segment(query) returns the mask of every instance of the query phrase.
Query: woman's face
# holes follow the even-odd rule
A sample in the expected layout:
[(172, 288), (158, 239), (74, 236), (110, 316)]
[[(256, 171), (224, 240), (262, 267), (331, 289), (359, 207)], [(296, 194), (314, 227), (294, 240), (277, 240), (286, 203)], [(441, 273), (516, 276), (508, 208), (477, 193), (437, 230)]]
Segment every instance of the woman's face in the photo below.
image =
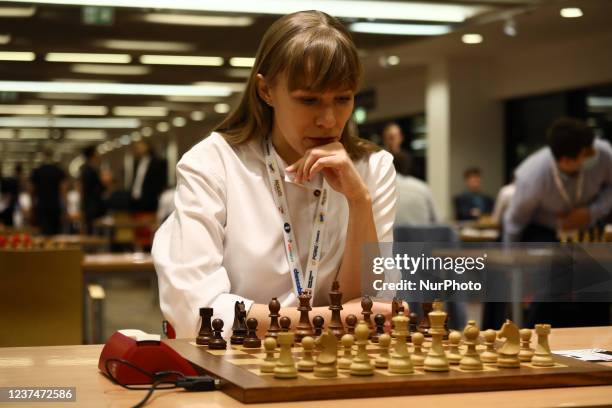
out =
[(281, 75), (273, 86), (268, 86), (262, 76), (258, 74), (260, 94), (264, 100), (270, 104), (274, 111), (274, 120), (272, 138), (275, 147), (280, 156), (290, 165), (303, 156), (308, 149), (318, 146), (340, 141), (343, 130), (352, 112), (354, 104), (354, 91), (349, 89), (330, 90), (322, 92), (314, 92), (304, 89), (289, 90), (287, 86), (287, 79), (285, 75)]

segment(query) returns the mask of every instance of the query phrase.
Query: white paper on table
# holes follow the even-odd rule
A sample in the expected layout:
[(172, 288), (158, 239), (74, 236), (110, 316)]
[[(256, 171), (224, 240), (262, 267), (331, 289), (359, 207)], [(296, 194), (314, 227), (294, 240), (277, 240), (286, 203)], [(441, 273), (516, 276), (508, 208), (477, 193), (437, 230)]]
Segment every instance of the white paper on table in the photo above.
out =
[(601, 362), (612, 362), (612, 352), (602, 349), (579, 349), (575, 350), (559, 350), (551, 351), (555, 354), (578, 359), (582, 361)]

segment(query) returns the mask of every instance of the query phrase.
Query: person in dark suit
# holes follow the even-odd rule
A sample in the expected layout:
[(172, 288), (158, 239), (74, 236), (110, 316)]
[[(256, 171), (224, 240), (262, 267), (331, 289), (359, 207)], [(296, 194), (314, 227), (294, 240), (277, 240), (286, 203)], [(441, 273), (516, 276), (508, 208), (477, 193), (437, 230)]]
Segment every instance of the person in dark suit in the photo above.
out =
[(36, 223), (39, 227), (42, 235), (52, 235), (59, 234), (61, 230), (62, 200), (62, 190), (66, 175), (64, 171), (58, 166), (52, 162), (52, 152), (46, 149), (43, 153), (45, 163), (32, 172), (31, 178), (33, 189), (33, 199), (34, 215)]
[(157, 209), (160, 195), (163, 191), (167, 183), (167, 168), (166, 161), (156, 157), (150, 144), (142, 140), (134, 144), (134, 152), (136, 159), (134, 174), (131, 190), (133, 210), (137, 212), (155, 212)]
[(479, 168), (473, 167), (465, 170), (464, 175), (464, 180), (466, 187), (466, 191), (454, 197), (455, 211), (455, 218), (460, 221), (467, 220), (475, 220), (484, 214), (491, 214), (494, 202), (492, 198), (481, 192), (481, 172)]
[(2, 166), (0, 163), (0, 224), (7, 226), (13, 226), (13, 216), (16, 209), (20, 190), (19, 181), (19, 176), (21, 172), (21, 165), (17, 164), (15, 167), (15, 177), (2, 177)]
[(86, 160), (81, 169), (80, 179), (81, 189), (81, 209), (86, 233), (90, 235), (93, 231), (93, 223), (95, 219), (101, 216), (105, 213), (105, 207), (103, 197), (105, 188), (100, 179), (98, 167), (99, 165), (99, 156), (96, 150), (95, 146), (90, 146), (83, 149), (83, 154)]

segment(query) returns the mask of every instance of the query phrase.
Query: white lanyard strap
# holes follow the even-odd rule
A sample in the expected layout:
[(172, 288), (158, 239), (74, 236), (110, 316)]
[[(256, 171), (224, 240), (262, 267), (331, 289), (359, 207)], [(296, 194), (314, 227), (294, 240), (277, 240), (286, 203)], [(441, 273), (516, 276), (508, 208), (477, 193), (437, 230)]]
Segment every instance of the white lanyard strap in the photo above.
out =
[(580, 171), (577, 183), (575, 199), (574, 204), (570, 199), (569, 195), (561, 179), (557, 166), (553, 162), (552, 166), (553, 170), (553, 175), (556, 186), (560, 194), (569, 207), (572, 209), (578, 206), (582, 195), (583, 184), (583, 180), (584, 176), (583, 171)]
[(306, 276), (302, 273), (297, 243), (289, 216), (289, 210), (283, 182), (276, 158), (273, 154), (273, 147), (269, 136), (264, 143), (264, 152), (268, 177), (271, 185), (275, 203), (282, 217), (284, 234), (283, 235), (288, 264), (291, 269), (291, 273), (294, 289), (298, 296), (307, 290), (314, 294), (322, 248), (324, 227), (327, 208), (328, 186), (324, 179), (322, 189), (319, 193), (312, 233), (307, 268), (308, 272)]

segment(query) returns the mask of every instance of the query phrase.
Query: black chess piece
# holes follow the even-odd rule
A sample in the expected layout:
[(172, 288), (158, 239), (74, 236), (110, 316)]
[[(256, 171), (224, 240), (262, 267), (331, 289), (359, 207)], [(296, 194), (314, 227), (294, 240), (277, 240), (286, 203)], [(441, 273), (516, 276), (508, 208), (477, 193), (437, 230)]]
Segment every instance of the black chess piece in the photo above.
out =
[(309, 291), (304, 291), (298, 298), (299, 302), (299, 306), (297, 309), (300, 313), (300, 318), (298, 323), (296, 326), (295, 336), (295, 340), (297, 343), (301, 342), (302, 338), (308, 336), (312, 337), (314, 334), (313, 328), (310, 322), (309, 311), (313, 309), (310, 305), (310, 301), (312, 297)]
[(291, 326), (291, 319), (287, 316), (282, 316), (280, 319), (280, 327), (282, 332), (288, 332)]
[(217, 318), (212, 321), (212, 326), (214, 333), (214, 337), (210, 340), (209, 345), (209, 349), (218, 350), (222, 350), (227, 348), (227, 342), (223, 338), (221, 334), (223, 331), (224, 322), (220, 319)]
[(354, 337), (355, 333), (355, 327), (357, 323), (357, 318), (354, 314), (350, 314), (346, 317), (345, 321), (347, 328), (347, 333), (353, 335)]
[(232, 335), (230, 339), (230, 344), (243, 344), (245, 338), (247, 333), (246, 320), (246, 314), (245, 305), (243, 301), (236, 301), (234, 311), (234, 320), (232, 328)]
[(432, 337), (429, 333), (430, 325), (429, 317), (429, 313), (433, 311), (433, 302), (424, 302), (420, 305), (422, 306), (423, 315), (420, 323), (418, 327), (418, 331), (419, 331), (426, 337)]
[(370, 338), (373, 333), (374, 326), (371, 319), (373, 303), (372, 299), (367, 295), (363, 295), (361, 302), (363, 320), (367, 323), (370, 330)]
[(332, 289), (329, 294), (330, 302), (329, 310), (331, 311), (331, 315), (330, 322), (328, 325), (328, 329), (340, 340), (344, 333), (344, 327), (341, 318), (342, 302), (342, 298), (343, 294), (339, 290), (339, 281), (334, 281), (332, 285)]
[(201, 327), (199, 331), (198, 335), (196, 339), (196, 344), (201, 345), (208, 345), (210, 341), (213, 337), (213, 333), (211, 323), (211, 318), (213, 314), (213, 308), (205, 307), (199, 308), (199, 313), (201, 317)]
[(384, 326), (386, 319), (384, 315), (382, 314), (376, 314), (374, 318), (374, 320), (376, 327), (375, 334), (374, 332), (371, 336), (371, 341), (374, 343), (378, 343), (378, 342), (380, 335), (384, 334)]
[(418, 321), (418, 316), (416, 313), (412, 312), (409, 315), (409, 333), (413, 333), (417, 331)]
[(318, 315), (313, 318), (314, 334), (315, 337), (321, 336), (324, 324), (324, 319), (322, 316)]
[(243, 343), (243, 348), (261, 348), (261, 339), (258, 338), (256, 330), (257, 330), (258, 323), (257, 319), (253, 318), (249, 318), (246, 322), (246, 324), (248, 331)]
[(281, 306), (279, 302), (275, 296), (270, 302), (268, 306), (270, 312), (269, 316), (271, 320), (268, 330), (265, 335), (265, 337), (270, 337), (277, 338), (277, 333), (281, 331), (278, 320), (280, 316), (279, 313)]

